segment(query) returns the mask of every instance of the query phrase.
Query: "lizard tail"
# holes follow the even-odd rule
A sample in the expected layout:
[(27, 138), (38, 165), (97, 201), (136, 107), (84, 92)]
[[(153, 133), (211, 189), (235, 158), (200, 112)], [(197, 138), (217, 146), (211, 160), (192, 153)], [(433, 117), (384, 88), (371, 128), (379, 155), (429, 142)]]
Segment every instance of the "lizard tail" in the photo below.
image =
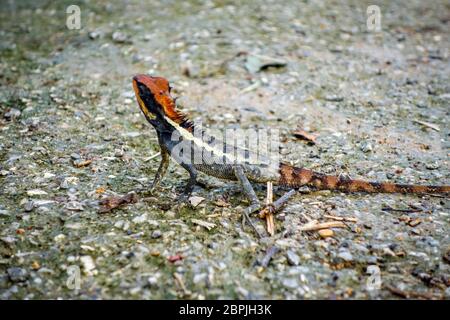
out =
[(371, 182), (360, 180), (356, 180), (329, 175), (322, 174), (308, 169), (294, 167), (286, 164), (281, 164), (280, 169), (280, 180), (278, 184), (294, 188), (307, 185), (318, 189), (331, 190), (337, 190), (345, 192), (356, 192), (379, 193), (450, 193), (450, 186), (431, 186), (409, 185), (386, 183)]

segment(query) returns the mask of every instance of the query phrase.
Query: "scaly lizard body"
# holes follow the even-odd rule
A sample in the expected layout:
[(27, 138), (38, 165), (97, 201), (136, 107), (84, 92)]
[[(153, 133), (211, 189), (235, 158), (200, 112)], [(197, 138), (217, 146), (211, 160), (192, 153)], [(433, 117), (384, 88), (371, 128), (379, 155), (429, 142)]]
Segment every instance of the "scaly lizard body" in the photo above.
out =
[(450, 186), (427, 186), (372, 182), (357, 180), (322, 174), (308, 169), (294, 167), (281, 162), (274, 165), (264, 159), (260, 162), (255, 163), (248, 160), (252, 157), (248, 150), (237, 150), (237, 147), (225, 145), (218, 148), (214, 137), (199, 138), (194, 132), (194, 125), (180, 112), (176, 108), (175, 99), (171, 98), (169, 82), (163, 78), (144, 75), (138, 75), (133, 78), (133, 86), (139, 106), (145, 117), (156, 130), (161, 150), (162, 160), (150, 190), (157, 187), (167, 168), (171, 157), (189, 172), (190, 178), (186, 186), (184, 194), (189, 195), (196, 183), (198, 171), (222, 179), (239, 181), (251, 203), (250, 207), (246, 210), (246, 215), (260, 209), (261, 206), (252, 187), (250, 182), (262, 183), (271, 182), (275, 185), (297, 188), (303, 186), (311, 186), (318, 189), (337, 190), (345, 192), (392, 193), (450, 193)]

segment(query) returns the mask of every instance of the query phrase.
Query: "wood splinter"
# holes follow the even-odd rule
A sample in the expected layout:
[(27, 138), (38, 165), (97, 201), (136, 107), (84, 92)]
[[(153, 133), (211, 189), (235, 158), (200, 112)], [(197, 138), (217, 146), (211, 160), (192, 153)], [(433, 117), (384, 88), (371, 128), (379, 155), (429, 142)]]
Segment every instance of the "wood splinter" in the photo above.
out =
[[(275, 233), (275, 225), (274, 221), (273, 212), (272, 213), (270, 209), (266, 214), (265, 216), (266, 220), (266, 225), (267, 231), (272, 237)], [(273, 183), (269, 181), (268, 183), (267, 181), (267, 189), (266, 206), (269, 207), (273, 202)]]
[(293, 189), (286, 193), (281, 197), (274, 202), (273, 201), (273, 186), (272, 182), (267, 182), (267, 190), (266, 205), (264, 209), (260, 211), (258, 215), (262, 219), (266, 219), (267, 232), (272, 236), (275, 234), (274, 213), (281, 209), (282, 206), (295, 194), (296, 190)]

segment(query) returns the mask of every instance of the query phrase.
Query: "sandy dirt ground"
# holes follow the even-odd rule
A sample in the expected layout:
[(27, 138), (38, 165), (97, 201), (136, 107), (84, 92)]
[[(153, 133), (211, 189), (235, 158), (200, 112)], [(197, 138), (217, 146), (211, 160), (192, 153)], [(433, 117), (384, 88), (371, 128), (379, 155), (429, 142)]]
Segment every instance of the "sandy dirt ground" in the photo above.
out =
[[(276, 235), (259, 240), (242, 219), (242, 210), (249, 204), (237, 185), (202, 176), (205, 186), (196, 187), (194, 195), (205, 199), (196, 207), (174, 204), (189, 175), (173, 162), (158, 191), (107, 213), (99, 212), (99, 202), (107, 196), (122, 196), (152, 181), (160, 160), (155, 132), (139, 112), (130, 83), (135, 73), (148, 73), (169, 79), (182, 110), (209, 128), (278, 128), (282, 139), (281, 155), (286, 161), (322, 172), (380, 181), (428, 184), (449, 184), (449, 128), (450, 74), (449, 53), (450, 7), (447, 1), (377, 1), (381, 14), (381, 31), (368, 30), (367, 1), (181, 1), (80, 1), (80, 29), (71, 30), (66, 27), (68, 1), (1, 1), (0, 8), (0, 299), (219, 299), (392, 299), (396, 298), (450, 299), (450, 216), (448, 197), (430, 196), (349, 194), (301, 189), (275, 218)], [(300, 230), (310, 222), (342, 221), (343, 227), (324, 232)], [(292, 135), (298, 128), (316, 137), (315, 144), (308, 144)], [(266, 224), (255, 216), (254, 221), (263, 233)], [(265, 198), (265, 186), (256, 188), (260, 199)], [(275, 189), (277, 198), (284, 191)]]

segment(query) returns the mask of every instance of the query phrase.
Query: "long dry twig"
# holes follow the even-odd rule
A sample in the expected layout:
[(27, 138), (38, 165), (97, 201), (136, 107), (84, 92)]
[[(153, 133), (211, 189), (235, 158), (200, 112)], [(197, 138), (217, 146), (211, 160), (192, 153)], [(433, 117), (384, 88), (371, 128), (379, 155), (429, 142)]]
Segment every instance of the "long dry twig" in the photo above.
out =
[(431, 294), (427, 293), (423, 293), (411, 291), (405, 291), (390, 285), (385, 285), (384, 287), (393, 294), (402, 298), (407, 299), (411, 299), (411, 298), (415, 299), (419, 298), (431, 300), (429, 299), (435, 299), (436, 297)]
[(411, 208), (412, 209), (398, 209), (390, 207), (384, 207), (383, 206), (382, 211), (385, 211), (399, 212), (408, 213), (421, 212), (424, 210), (419, 208), (415, 209)]
[(352, 217), (341, 217), (329, 215), (324, 215), (325, 218), (332, 219), (338, 221), (344, 221), (353, 222), (357, 222), (357, 219)]
[(314, 221), (311, 222), (304, 225), (299, 228), (300, 231), (314, 231), (322, 229), (337, 228), (345, 228), (346, 226), (347, 225), (340, 221), (336, 221), (321, 223), (317, 223), (318, 222)]

